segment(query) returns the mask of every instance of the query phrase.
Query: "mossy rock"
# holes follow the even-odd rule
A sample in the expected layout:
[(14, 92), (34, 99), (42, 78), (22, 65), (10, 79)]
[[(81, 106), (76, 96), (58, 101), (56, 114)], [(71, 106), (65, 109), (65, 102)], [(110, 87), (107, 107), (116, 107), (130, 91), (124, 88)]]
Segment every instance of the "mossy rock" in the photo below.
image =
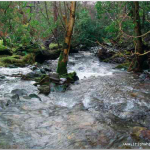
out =
[(35, 61), (35, 55), (31, 53), (32, 54), (29, 54), (23, 57), (18, 55), (14, 55), (10, 56), (1, 57), (0, 62), (0, 66), (6, 67), (10, 65), (11, 63), (11, 65), (14, 64), (15, 66), (19, 66), (22, 67), (26, 65), (27, 64), (33, 64)]
[(127, 70), (129, 68), (130, 64), (130, 62), (126, 62), (122, 64), (120, 64), (114, 68), (119, 69), (125, 68), (123, 69)]
[(50, 77), (47, 75), (43, 75), (42, 74), (41, 79), (39, 83), (41, 85), (49, 85), (50, 81)]
[(103, 60), (103, 62), (109, 63), (110, 59), (111, 58), (106, 58), (108, 59)]
[(54, 43), (51, 43), (49, 46), (50, 49), (58, 49), (62, 48), (62, 44), (61, 43), (58, 47), (58, 44)]
[(36, 53), (35, 61), (41, 63), (42, 63), (46, 60), (54, 60), (58, 58), (60, 54), (60, 50), (41, 50)]
[(40, 77), (35, 78), (36, 83), (34, 84), (35, 86), (40, 85), (49, 85), (50, 83), (50, 77), (48, 75), (44, 74)]
[(69, 73), (62, 75), (60, 75), (60, 78), (65, 78), (70, 82), (74, 82), (80, 79), (78, 77), (76, 73), (77, 72), (71, 72), (73, 73)]
[(50, 83), (50, 91), (53, 92), (65, 92), (68, 86), (67, 84), (59, 85), (54, 83)]

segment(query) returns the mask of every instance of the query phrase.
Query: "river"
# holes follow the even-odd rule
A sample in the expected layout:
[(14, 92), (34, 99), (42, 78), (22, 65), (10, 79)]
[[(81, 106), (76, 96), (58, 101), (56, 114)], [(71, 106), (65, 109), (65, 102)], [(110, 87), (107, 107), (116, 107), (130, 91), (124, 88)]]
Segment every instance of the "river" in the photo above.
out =
[[(65, 92), (52, 92), (47, 96), (38, 93), (37, 87), (33, 85), (35, 81), (24, 81), (17, 77), (11, 77), (12, 74), (17, 74), (19, 73), (26, 74), (32, 71), (29, 67), (23, 68), (0, 68), (0, 75), (2, 76), (0, 79), (0, 148), (25, 148), (32, 149), (30, 148), (38, 149), (53, 148), (57, 149), (62, 148), (87, 148), (124, 148), (124, 143), (132, 143), (137, 141), (131, 135), (132, 129), (135, 127), (143, 127), (150, 128), (150, 81), (141, 81), (136, 74), (131, 73), (114, 69), (113, 68), (117, 65), (100, 62), (97, 57), (95, 57), (93, 53), (87, 52), (82, 52), (75, 54), (70, 54), (68, 68), (69, 72), (76, 71), (80, 79), (80, 80), (71, 85), (69, 89)], [(23, 90), (20, 96), (13, 95), (13, 91), (17, 89)], [(57, 60), (51, 62), (54, 69), (57, 64)], [(29, 94), (35, 94), (39, 97), (30, 97)], [(141, 146), (130, 147), (131, 148), (141, 148)]]

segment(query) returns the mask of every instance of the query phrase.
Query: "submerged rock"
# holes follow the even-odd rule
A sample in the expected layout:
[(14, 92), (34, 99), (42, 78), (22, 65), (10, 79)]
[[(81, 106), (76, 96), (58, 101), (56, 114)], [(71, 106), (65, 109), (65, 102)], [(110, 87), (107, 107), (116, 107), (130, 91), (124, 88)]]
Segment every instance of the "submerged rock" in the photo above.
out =
[(17, 94), (14, 95), (10, 98), (13, 100), (17, 100), (18, 102), (19, 98), (19, 95)]
[(6, 78), (5, 76), (1, 76), (0, 74), (0, 80), (2, 80)]
[(11, 64), (7, 66), (10, 68), (16, 68), (18, 67), (12, 64)]
[(32, 98), (37, 98), (41, 101), (42, 101), (40, 97), (38, 95), (34, 94), (30, 94), (29, 97)]
[(27, 95), (28, 92), (24, 89), (16, 89), (11, 91), (12, 94), (16, 94), (20, 96)]

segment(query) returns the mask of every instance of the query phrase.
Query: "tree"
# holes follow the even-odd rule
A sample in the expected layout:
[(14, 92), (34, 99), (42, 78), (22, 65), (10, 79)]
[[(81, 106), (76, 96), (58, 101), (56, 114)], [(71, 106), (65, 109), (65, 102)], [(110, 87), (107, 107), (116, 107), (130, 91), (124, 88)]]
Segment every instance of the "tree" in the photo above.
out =
[[(133, 13), (134, 19), (135, 29), (134, 27), (135, 35), (137, 36), (136, 40), (136, 44), (135, 48), (138, 53), (143, 54), (144, 52), (143, 46), (142, 37), (139, 37), (142, 35), (141, 32), (140, 15), (139, 17), (139, 3), (140, 2), (136, 1), (134, 2), (133, 3)], [(143, 56), (138, 55), (137, 58), (137, 63), (136, 70), (134, 71), (138, 71), (142, 70), (143, 60)]]
[[(57, 6), (57, 2), (55, 0), (53, 3), (53, 11), (54, 19), (54, 23), (56, 23), (58, 18), (58, 13)], [(57, 27), (56, 29), (55, 27), (54, 32), (55, 37), (57, 37)]]
[(58, 63), (57, 72), (60, 75), (67, 74), (67, 65), (69, 52), (70, 48), (71, 38), (73, 30), (75, 20), (75, 16), (76, 2), (74, 1), (71, 2), (70, 10), (70, 14), (69, 23), (67, 20), (66, 16), (63, 17), (65, 22), (66, 30), (65, 41), (63, 46), (63, 50), (61, 51)]

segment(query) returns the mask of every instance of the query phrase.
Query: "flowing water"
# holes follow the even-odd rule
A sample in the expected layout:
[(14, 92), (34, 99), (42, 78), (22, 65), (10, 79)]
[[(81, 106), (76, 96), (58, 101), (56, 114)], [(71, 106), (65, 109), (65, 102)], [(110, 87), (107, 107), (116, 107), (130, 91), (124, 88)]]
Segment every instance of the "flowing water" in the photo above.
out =
[[(0, 83), (0, 148), (41, 148), (39, 149), (48, 148), (122, 148), (124, 143), (131, 143), (136, 141), (131, 135), (131, 129), (136, 126), (140, 126), (150, 128), (150, 82), (140, 81), (136, 75), (127, 72), (114, 69), (115, 65), (100, 62), (92, 53), (84, 52), (71, 55), (68, 66), (69, 72), (76, 71), (80, 79), (65, 92), (52, 92), (47, 96), (38, 93), (37, 87), (33, 85), (35, 81), (23, 81), (18, 77), (11, 77), (12, 74), (20, 73), (25, 74), (32, 71), (30, 68), (0, 68), (0, 76), (1, 74)], [(16, 89), (20, 90), (19, 96), (13, 94)], [(35, 94), (40, 97), (31, 97), (30, 94)], [(57, 60), (52, 62), (53, 66), (56, 66)], [(141, 148), (139, 146), (132, 148)]]

